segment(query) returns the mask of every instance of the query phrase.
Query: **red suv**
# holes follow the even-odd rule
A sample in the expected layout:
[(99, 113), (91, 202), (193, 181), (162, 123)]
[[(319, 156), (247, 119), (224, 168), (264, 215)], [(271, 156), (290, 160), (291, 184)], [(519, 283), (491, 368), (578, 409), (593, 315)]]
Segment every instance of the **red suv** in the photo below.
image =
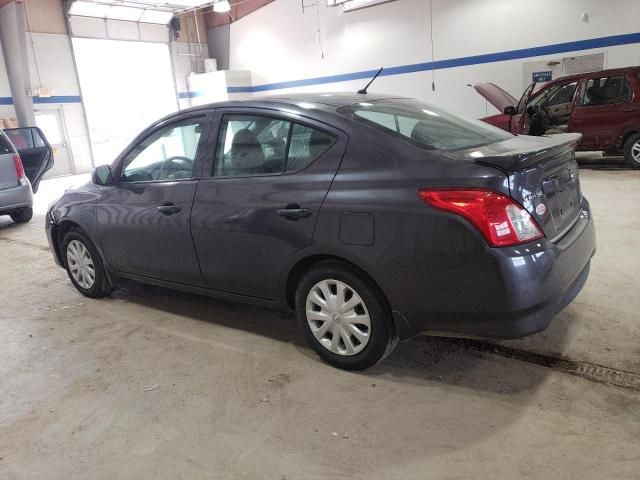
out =
[(584, 151), (602, 151), (609, 155), (622, 154), (634, 168), (640, 169), (640, 67), (629, 67), (563, 77), (549, 82), (534, 92), (535, 82), (527, 88), (519, 101), (499, 87), (491, 83), (472, 85), (478, 92), (503, 113), (481, 119), (488, 123), (516, 134), (541, 135), (554, 133), (577, 132), (583, 135), (577, 149)]

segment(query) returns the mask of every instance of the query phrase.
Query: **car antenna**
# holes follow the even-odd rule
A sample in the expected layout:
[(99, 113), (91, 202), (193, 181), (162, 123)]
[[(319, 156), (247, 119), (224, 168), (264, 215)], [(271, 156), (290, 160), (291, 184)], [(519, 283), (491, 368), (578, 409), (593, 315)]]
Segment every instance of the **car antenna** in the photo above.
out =
[(383, 71), (384, 67), (381, 67), (376, 73), (373, 77), (363, 89), (357, 91), (359, 92), (356, 93), (361, 94), (367, 94), (367, 90), (369, 87), (378, 76)]

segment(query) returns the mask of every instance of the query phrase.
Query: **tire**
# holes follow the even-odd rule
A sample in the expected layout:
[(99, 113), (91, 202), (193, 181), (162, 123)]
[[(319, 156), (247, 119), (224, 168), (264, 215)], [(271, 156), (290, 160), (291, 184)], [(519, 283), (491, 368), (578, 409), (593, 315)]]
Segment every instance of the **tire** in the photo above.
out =
[(11, 212), (10, 215), (11, 219), (16, 223), (27, 223), (32, 219), (33, 215), (33, 210), (31, 207), (27, 207)]
[(626, 141), (623, 148), (623, 152), (625, 160), (635, 169), (640, 169), (640, 133), (637, 133), (630, 136)]
[[(304, 331), (307, 341), (313, 350), (326, 362), (338, 368), (349, 370), (363, 370), (376, 364), (392, 352), (397, 343), (398, 337), (389, 307), (382, 292), (360, 271), (343, 263), (335, 261), (325, 261), (314, 266), (302, 277), (297, 287), (295, 300), (296, 316)], [(328, 303), (325, 298), (327, 294), (331, 296)]]
[[(68, 275), (71, 281), (78, 291), (84, 295), (91, 298), (100, 298), (108, 296), (114, 289), (106, 273), (102, 259), (95, 246), (91, 240), (80, 229), (72, 229), (65, 235), (63, 239), (61, 252)], [(90, 281), (92, 276), (94, 281)]]

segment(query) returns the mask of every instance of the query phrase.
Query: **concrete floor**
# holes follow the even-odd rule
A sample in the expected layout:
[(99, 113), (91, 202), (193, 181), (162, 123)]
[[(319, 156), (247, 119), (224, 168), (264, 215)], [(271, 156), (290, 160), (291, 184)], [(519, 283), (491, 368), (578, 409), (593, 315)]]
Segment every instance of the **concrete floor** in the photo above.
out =
[[(594, 382), (559, 370), (469, 349), (450, 339), (420, 338), (401, 345), (384, 363), (362, 373), (348, 373), (323, 365), (306, 345), (294, 320), (270, 311), (128, 282), (109, 299), (89, 300), (77, 293), (48, 251), (42, 225), (47, 199), (63, 189), (69, 179), (44, 181), (38, 196), (37, 215), (30, 224), (19, 226), (0, 216), (0, 270), (2, 290), (0, 305), (0, 479), (322, 479), (335, 478), (382, 479), (469, 478), (638, 479), (640, 470), (640, 391)], [(502, 345), (532, 352), (572, 359), (640, 374), (640, 258), (637, 241), (640, 230), (640, 173), (605, 161), (582, 169), (582, 189), (591, 201), (598, 228), (599, 249), (586, 287), (573, 303), (541, 334)]]

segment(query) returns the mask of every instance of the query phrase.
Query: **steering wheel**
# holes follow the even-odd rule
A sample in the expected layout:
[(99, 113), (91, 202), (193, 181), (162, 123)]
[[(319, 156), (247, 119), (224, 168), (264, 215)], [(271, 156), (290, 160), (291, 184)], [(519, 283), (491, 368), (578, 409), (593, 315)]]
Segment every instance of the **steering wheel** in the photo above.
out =
[(529, 131), (528, 135), (539, 136), (544, 135), (544, 133), (550, 124), (550, 115), (548, 109), (542, 105), (537, 104), (527, 107), (527, 113), (530, 119)]
[[(160, 179), (169, 178), (169, 175), (173, 175), (177, 172), (191, 172), (193, 164), (193, 160), (190, 158), (185, 156), (181, 156), (176, 156), (170, 157), (163, 161), (160, 167), (159, 176)], [(168, 168), (168, 172), (166, 171)]]

